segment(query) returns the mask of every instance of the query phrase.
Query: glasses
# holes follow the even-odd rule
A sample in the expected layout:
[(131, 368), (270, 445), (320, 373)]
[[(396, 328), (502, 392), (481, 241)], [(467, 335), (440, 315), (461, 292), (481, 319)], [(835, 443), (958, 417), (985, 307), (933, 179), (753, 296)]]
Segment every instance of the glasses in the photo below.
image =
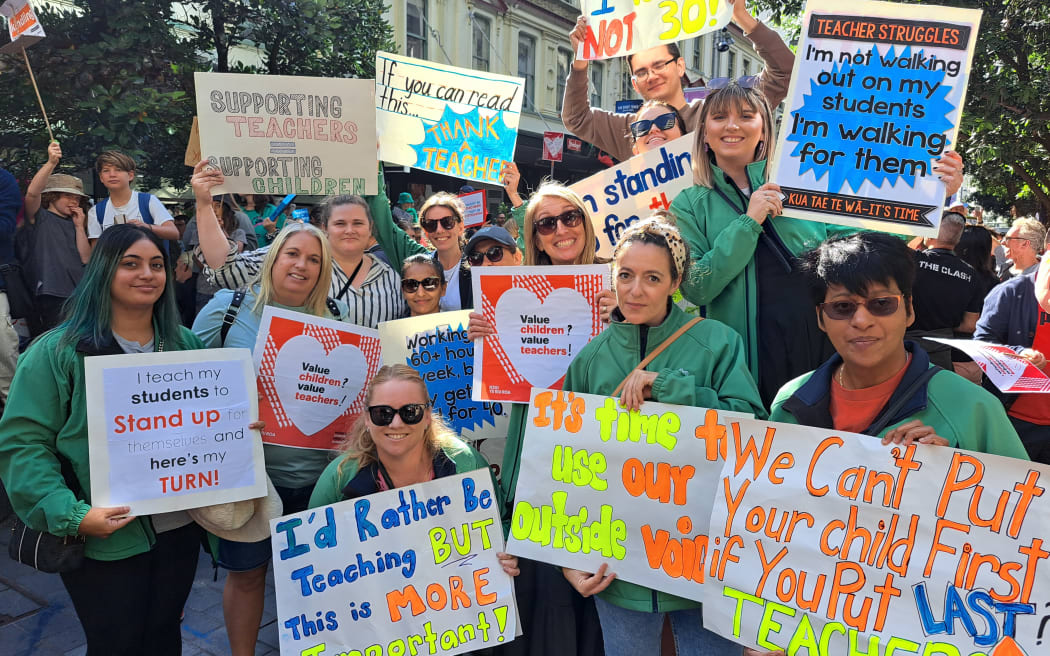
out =
[(429, 404), (425, 403), (416, 403), (412, 404), (408, 404), (396, 409), (388, 405), (369, 406), (368, 411), (371, 422), (377, 426), (387, 426), (391, 424), (395, 415), (399, 415), (404, 423), (408, 425), (414, 425), (419, 423), (423, 419), (425, 411)]
[(401, 289), (407, 293), (415, 293), (421, 284), (425, 291), (434, 291), (439, 287), (441, 280), (437, 276), (432, 276), (420, 280), (408, 278), (401, 279)]
[(578, 226), (582, 223), (584, 216), (584, 212), (578, 209), (574, 209), (557, 216), (552, 216), (534, 221), (534, 229), (536, 233), (543, 235), (549, 235), (554, 233), (557, 229), (557, 224), (559, 221), (567, 228), (573, 228)]
[(481, 266), (486, 257), (490, 263), (495, 263), (499, 262), (503, 259), (504, 253), (509, 248), (505, 246), (497, 245), (484, 252), (475, 250), (467, 254), (467, 259), (470, 265), (475, 266)]
[(458, 217), (450, 215), (436, 219), (421, 219), (420, 224), (425, 231), (429, 233), (436, 231), (438, 223), (446, 230), (451, 230), (454, 225), (459, 221)]
[(852, 318), (860, 305), (864, 305), (869, 314), (879, 317), (885, 317), (894, 314), (898, 309), (904, 295), (893, 295), (868, 299), (861, 303), (853, 301), (836, 301), (821, 303), (819, 306), (826, 318), (834, 320), (848, 320)]
[(1026, 238), (1017, 236), (1014, 236), (1010, 237), (1006, 237), (1001, 241), (1007, 242), (1013, 240), (1030, 241)]
[(653, 127), (657, 127), (661, 130), (666, 131), (675, 126), (678, 120), (678, 115), (674, 112), (668, 112), (651, 119), (644, 119), (633, 122), (629, 125), (632, 136), (636, 139), (642, 138), (650, 132)]
[[(704, 99), (714, 92), (725, 88), (734, 82), (733, 78), (725, 77), (720, 77), (709, 80), (703, 87), (694, 87), (687, 90), (688, 100), (698, 99)], [(739, 87), (746, 89), (753, 89), (758, 87), (760, 82), (759, 76), (742, 76), (734, 81)]]
[(665, 61), (653, 63), (649, 69), (642, 69), (635, 71), (631, 78), (634, 82), (643, 82), (648, 78), (650, 74), (657, 74), (664, 70), (667, 66), (678, 59), (678, 57), (673, 57)]

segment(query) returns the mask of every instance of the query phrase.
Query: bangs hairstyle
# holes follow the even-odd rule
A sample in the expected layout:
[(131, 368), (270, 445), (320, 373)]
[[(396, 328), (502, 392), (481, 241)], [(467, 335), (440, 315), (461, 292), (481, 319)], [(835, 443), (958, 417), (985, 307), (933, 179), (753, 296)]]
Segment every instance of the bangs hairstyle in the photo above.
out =
[(760, 114), (763, 120), (763, 129), (762, 138), (752, 158), (752, 162), (765, 160), (766, 164), (763, 170), (763, 177), (767, 177), (769, 160), (773, 157), (774, 144), (772, 111), (764, 95), (759, 90), (743, 88), (735, 82), (714, 92), (705, 99), (696, 125), (694, 146), (692, 152), (694, 183), (709, 188), (714, 186), (711, 164), (717, 165), (714, 149), (705, 150), (706, 124), (707, 117), (713, 113), (717, 114), (749, 107)]
[(348, 205), (358, 206), (364, 209), (365, 215), (367, 219), (370, 233), (374, 234), (374, 221), (367, 202), (363, 197), (356, 195), (341, 194), (341, 195), (326, 196), (320, 204), (320, 223), (323, 228), (327, 229), (328, 224), (334, 209), (339, 206)]
[(914, 253), (902, 239), (889, 234), (869, 231), (847, 236), (828, 239), (815, 249), (805, 254), (802, 259), (803, 270), (806, 276), (814, 306), (824, 302), (828, 288), (832, 285), (842, 286), (855, 295), (866, 296), (870, 285), (877, 283), (888, 285), (895, 281), (906, 301), (911, 300), (916, 271)]
[(293, 223), (286, 226), (280, 231), (267, 252), (258, 275), (252, 285), (258, 284), (259, 290), (252, 312), (261, 314), (263, 307), (274, 301), (274, 286), (272, 276), (273, 268), (280, 254), (287, 246), (287, 241), (296, 235), (306, 234), (316, 239), (320, 245), (321, 265), (318, 278), (305, 303), (305, 312), (315, 316), (325, 316), (327, 311), (326, 302), (332, 275), (332, 258), (327, 238), (321, 230), (311, 224)]
[(543, 181), (531, 197), (526, 208), (523, 227), (525, 248), (523, 265), (527, 266), (548, 265), (552, 264), (549, 255), (539, 250), (538, 240), (535, 235), (534, 227), (540, 203), (547, 198), (556, 198), (566, 201), (584, 213), (583, 223), (585, 236), (584, 248), (574, 264), (593, 264), (600, 260), (596, 258), (596, 239), (589, 211), (582, 199), (577, 193), (560, 183), (549, 179)]
[[(360, 469), (378, 460), (377, 449), (366, 423), (367, 409), (359, 415), (349, 432), (344, 445), (345, 455), (338, 465), (338, 469), (341, 474), (344, 465), (351, 460), (356, 460)], [(384, 365), (369, 382), (365, 399), (366, 408), (372, 404), (373, 395), (377, 386), (390, 381), (407, 381), (416, 385), (421, 399), (428, 403), (430, 398), (425, 384), (416, 370), (404, 364)], [(440, 449), (458, 446), (459, 441), (454, 432), (448, 426), (439, 414), (434, 412), (432, 407), (428, 407), (430, 422), (424, 433), (424, 442), (432, 459)]]
[(426, 214), (432, 207), (444, 207), (450, 210), (459, 221), (463, 223), (466, 209), (463, 201), (456, 196), (446, 192), (437, 192), (429, 197), (424, 203), (419, 211), (419, 217), (421, 220), (427, 218)]
[(132, 172), (136, 172), (136, 164), (133, 158), (121, 152), (113, 150), (109, 150), (100, 154), (96, 160), (95, 167), (96, 173), (101, 173), (103, 166), (110, 165), (121, 171)]
[(114, 275), (126, 251), (137, 242), (147, 240), (157, 247), (163, 259), (166, 278), (163, 292), (153, 306), (153, 321), (155, 328), (155, 344), (162, 343), (177, 350), (188, 346), (184, 339), (174, 293), (174, 278), (170, 260), (162, 242), (149, 228), (132, 224), (118, 224), (104, 230), (95, 245), (80, 282), (64, 306), (65, 321), (56, 329), (63, 331), (61, 343), (67, 345), (86, 340), (99, 349), (112, 341), (112, 302), (111, 291)]
[(409, 266), (417, 265), (421, 265), (425, 266), (433, 272), (435, 276), (440, 279), (440, 287), (444, 288), (446, 285), (443, 268), (438, 260), (431, 255), (424, 253), (417, 253), (404, 259), (401, 266), (402, 276)]

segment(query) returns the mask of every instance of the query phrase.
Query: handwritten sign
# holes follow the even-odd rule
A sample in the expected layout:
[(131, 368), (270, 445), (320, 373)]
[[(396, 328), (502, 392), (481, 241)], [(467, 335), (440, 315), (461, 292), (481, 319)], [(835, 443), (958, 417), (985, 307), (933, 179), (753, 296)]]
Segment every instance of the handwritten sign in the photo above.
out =
[(720, 539), (720, 549), (709, 552), (708, 571), (715, 573), (705, 589), (704, 624), (719, 633), (760, 650), (784, 649), (789, 656), (848, 654), (1032, 655), (1046, 652), (1039, 644), (1050, 601), (1050, 568), (1044, 530), (1050, 518), (1050, 501), (1044, 493), (1050, 478), (1050, 468), (1030, 462), (936, 446), (883, 446), (877, 438), (769, 422), (739, 421), (725, 427), (731, 434), (749, 436), (750, 450), (729, 449), (711, 518), (710, 535)]
[(610, 285), (608, 265), (575, 265), (570, 266), (519, 267), (476, 267), (472, 269), (473, 278), (474, 305), (495, 328), (496, 334), (475, 341), (475, 362), (472, 398), (477, 401), (528, 402), (533, 387), (559, 388), (570, 363), (579, 350), (604, 329), (595, 297)]
[(787, 99), (789, 111), (782, 122), (772, 180), (782, 185), (785, 213), (799, 218), (913, 235), (936, 236), (945, 195), (944, 184), (932, 170), (936, 160), (955, 143), (981, 11), (858, 0), (845, 4), (828, 0), (810, 0), (803, 16), (802, 37)]
[(689, 39), (724, 27), (730, 20), (733, 6), (725, 0), (662, 0), (658, 2), (635, 0), (581, 0), (581, 12), (587, 19), (586, 35), (576, 55), (581, 59), (596, 60), (629, 55), (653, 47)]
[(486, 194), (485, 189), (458, 195), (463, 202), (465, 207), (464, 224), (466, 227), (479, 226), (484, 222), (487, 208)]
[(345, 438), (346, 432), (363, 409), (366, 383), (379, 370), (380, 348), (378, 332), (372, 329), (273, 307), (265, 306), (254, 352), (260, 399), (260, 417), (266, 424), (261, 436), (266, 443), (313, 449), (339, 449)]
[(667, 210), (678, 193), (692, 185), (691, 154), (694, 136), (690, 134), (665, 144), (659, 148), (633, 157), (614, 167), (603, 170), (571, 186), (588, 205), (598, 244), (598, 254), (607, 258), (612, 256), (614, 246), (628, 226), (658, 210)]
[(1020, 356), (1010, 347), (974, 340), (937, 338), (926, 338), (932, 341), (943, 343), (962, 351), (977, 363), (991, 381), (1000, 391), (1008, 393), (1050, 393), (1050, 377)]
[(27, 0), (7, 0), (0, 5), (0, 15), (4, 16), (7, 21), (11, 43), (5, 45), (0, 51), (8, 54), (12, 54), (30, 46), (44, 38), (45, 34), (41, 24)]
[(469, 442), (485, 456), (498, 476), (504, 450), (509, 422), (509, 404), (493, 401), (472, 401), (472, 391), (474, 360), (474, 343), (466, 338), (470, 310), (464, 310), (408, 318), (379, 324), (383, 364), (406, 364), (419, 371), (426, 384), (432, 408), (465, 440)]
[(194, 76), (199, 130), (204, 155), (223, 171), (225, 182), (214, 193), (234, 192), (277, 195), (296, 194), (320, 195), (377, 193), (375, 116), (369, 107), (375, 85), (372, 80), (196, 72)]
[(89, 408), (88, 421), (92, 504), (99, 507), (130, 506), (132, 516), (159, 513), (266, 496), (266, 483), (262, 445), (257, 435), (247, 427), (258, 414), (250, 352), (246, 349), (213, 349), (207, 350), (112, 355), (85, 358), (86, 403)]
[(274, 571), (280, 651), (285, 656), (354, 656), (421, 653), (451, 655), (512, 641), (518, 623), (511, 578), (503, 572), (495, 554), (503, 550), (503, 536), (491, 477), (484, 469), (300, 512), (271, 521)]
[(524, 89), (524, 79), (449, 66), (378, 51), (376, 63), (376, 110), (380, 140), (380, 159), (460, 178), (500, 185), (500, 173), (503, 163), (513, 159)]

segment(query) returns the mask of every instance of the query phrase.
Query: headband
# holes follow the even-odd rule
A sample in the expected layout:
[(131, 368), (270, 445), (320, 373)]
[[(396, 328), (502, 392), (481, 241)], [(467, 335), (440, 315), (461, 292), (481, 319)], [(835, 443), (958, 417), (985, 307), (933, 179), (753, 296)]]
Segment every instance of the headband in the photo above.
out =
[(677, 228), (664, 219), (657, 217), (650, 217), (629, 226), (621, 236), (614, 249), (613, 258), (617, 258), (627, 243), (639, 235), (646, 234), (662, 238), (670, 251), (672, 259), (679, 275), (684, 277), (686, 269), (686, 245)]

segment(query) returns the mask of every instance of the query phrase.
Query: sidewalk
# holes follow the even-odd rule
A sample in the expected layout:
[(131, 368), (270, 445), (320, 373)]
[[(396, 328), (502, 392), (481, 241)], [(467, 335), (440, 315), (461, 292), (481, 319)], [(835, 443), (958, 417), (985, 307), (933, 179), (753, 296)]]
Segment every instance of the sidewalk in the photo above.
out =
[[(14, 562), (7, 555), (7, 545), (11, 535), (9, 527), (4, 523), (0, 532), (0, 656), (78, 656), (87, 652), (84, 637), (71, 603), (58, 575), (44, 574)], [(184, 656), (227, 656), (230, 652), (224, 627), (221, 602), (225, 573), (220, 569), (218, 581), (213, 581), (213, 571), (210, 558), (202, 551), (194, 584), (185, 608), (186, 613), (182, 628)], [(255, 653), (259, 656), (279, 656), (275, 601), (271, 570), (267, 586), (263, 623)]]

